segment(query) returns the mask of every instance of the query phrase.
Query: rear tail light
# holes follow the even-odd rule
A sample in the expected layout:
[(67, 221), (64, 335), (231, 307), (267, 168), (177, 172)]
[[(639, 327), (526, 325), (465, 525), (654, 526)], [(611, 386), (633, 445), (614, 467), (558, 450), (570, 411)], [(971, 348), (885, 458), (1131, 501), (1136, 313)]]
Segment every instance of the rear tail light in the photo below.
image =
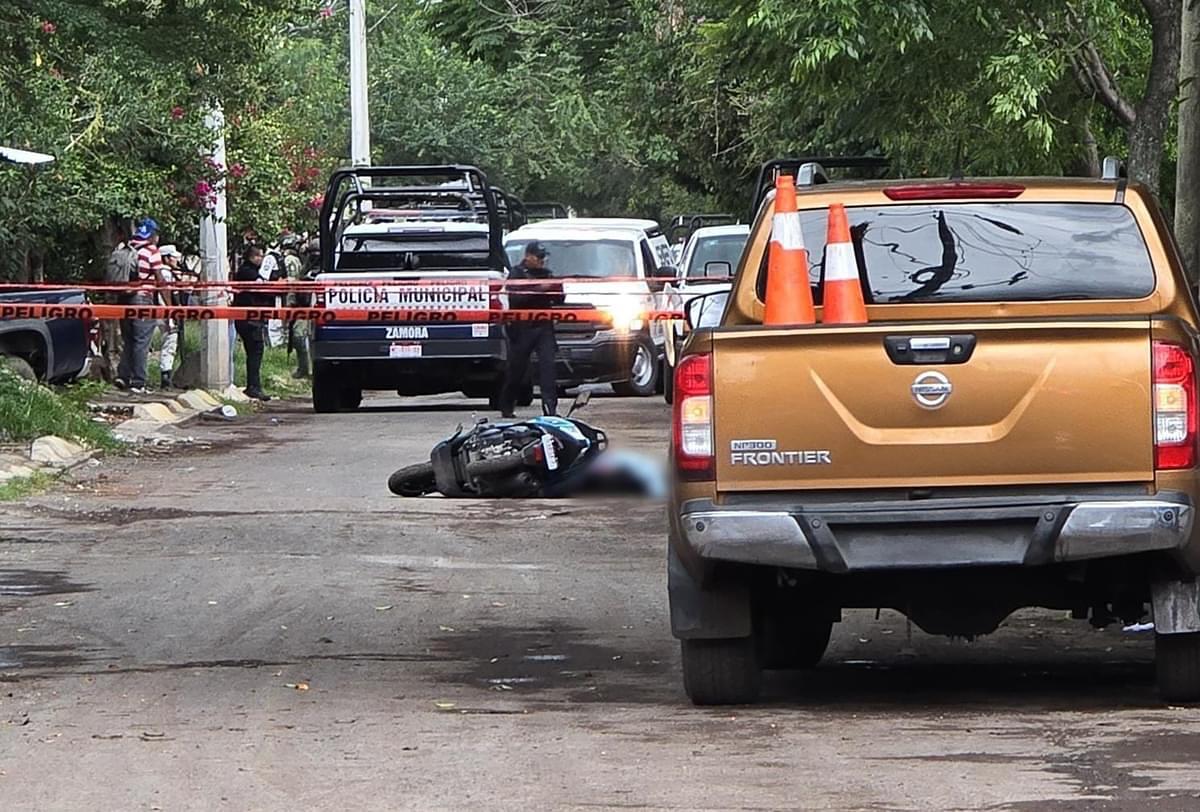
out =
[(1019, 197), (1026, 189), (1023, 185), (1011, 183), (998, 183), (951, 181), (953, 182), (905, 185), (888, 187), (883, 190), (886, 197), (896, 201), (939, 199), (976, 199), (980, 198), (1009, 199)]
[(1155, 468), (1159, 470), (1190, 469), (1196, 465), (1198, 410), (1195, 362), (1190, 354), (1181, 346), (1163, 342), (1153, 342), (1153, 389), (1155, 432)]
[(712, 356), (707, 354), (689, 356), (680, 360), (675, 371), (675, 389), (673, 431), (673, 454), (677, 470), (681, 478), (688, 481), (707, 481), (715, 478), (712, 382)]

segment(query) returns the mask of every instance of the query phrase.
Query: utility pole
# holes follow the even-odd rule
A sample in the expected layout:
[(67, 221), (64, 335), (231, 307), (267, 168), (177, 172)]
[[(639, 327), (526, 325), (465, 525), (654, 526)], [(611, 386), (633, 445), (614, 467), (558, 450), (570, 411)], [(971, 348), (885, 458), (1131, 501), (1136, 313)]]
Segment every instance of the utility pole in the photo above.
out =
[(371, 162), (370, 149), (370, 131), (367, 74), (366, 25), (366, 0), (349, 0), (350, 16), (350, 93), (351, 115), (351, 157), (353, 166), (369, 166)]
[[(223, 177), (215, 182), (216, 203), (201, 220), (199, 240), (201, 260), (201, 280), (207, 283), (224, 283), (229, 279), (228, 259), (227, 214), (226, 186)], [(232, 384), (231, 353), (229, 322), (225, 320), (202, 321), (200, 368), (202, 384), (207, 389), (223, 391)], [(211, 160), (223, 171), (226, 162), (224, 128), (225, 120), (219, 104), (214, 104), (204, 118), (205, 124), (212, 134)], [(202, 299), (206, 306), (220, 306), (226, 291), (219, 287), (202, 288)]]

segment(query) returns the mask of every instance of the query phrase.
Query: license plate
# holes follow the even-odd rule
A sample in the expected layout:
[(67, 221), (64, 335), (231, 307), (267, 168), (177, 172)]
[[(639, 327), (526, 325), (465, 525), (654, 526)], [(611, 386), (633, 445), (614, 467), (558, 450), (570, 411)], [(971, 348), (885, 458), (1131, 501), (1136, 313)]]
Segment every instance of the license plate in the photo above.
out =
[(548, 470), (555, 471), (559, 466), (559, 462), (553, 438), (547, 434), (542, 434), (541, 441)]
[(391, 344), (389, 348), (389, 357), (394, 358), (418, 358), (422, 357), (422, 344)]

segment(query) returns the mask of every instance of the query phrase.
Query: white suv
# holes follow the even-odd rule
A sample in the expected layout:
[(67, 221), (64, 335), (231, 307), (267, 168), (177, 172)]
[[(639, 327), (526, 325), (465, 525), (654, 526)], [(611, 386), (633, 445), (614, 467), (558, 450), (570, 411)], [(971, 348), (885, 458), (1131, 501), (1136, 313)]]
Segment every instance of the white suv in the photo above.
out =
[[(683, 312), (690, 300), (697, 296), (730, 290), (732, 277), (736, 271), (749, 234), (749, 224), (698, 227), (690, 236), (684, 248), (676, 279), (664, 288), (662, 298), (663, 310)], [(685, 322), (671, 321), (664, 324), (665, 339), (664, 397), (669, 404), (673, 398), (673, 371), (677, 350), (684, 338)]]
[(574, 218), (545, 221), (522, 227), (507, 235), (504, 242), (511, 266), (521, 262), (526, 244), (539, 241), (548, 252), (547, 265), (554, 277), (563, 280), (567, 307), (608, 310), (613, 319), (610, 330), (592, 322), (561, 323), (556, 326), (558, 382), (562, 388), (594, 382), (610, 383), (619, 395), (648, 396), (660, 390), (665, 333), (661, 323), (645, 321), (641, 314), (654, 309), (657, 293), (664, 281), (677, 275), (670, 247), (658, 224), (649, 220), (610, 218)]

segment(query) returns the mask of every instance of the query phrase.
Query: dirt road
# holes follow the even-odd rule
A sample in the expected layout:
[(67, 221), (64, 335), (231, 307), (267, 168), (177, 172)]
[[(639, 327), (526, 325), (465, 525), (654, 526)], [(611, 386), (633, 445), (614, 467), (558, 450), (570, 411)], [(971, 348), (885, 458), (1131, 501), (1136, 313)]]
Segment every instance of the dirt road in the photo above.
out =
[[(239, 426), (204, 429), (218, 442), (214, 450), (104, 462), (102, 476), (2, 510), (0, 521), (0, 805), (5, 809), (796, 809), (1200, 809), (1200, 709), (1165, 708), (1154, 697), (1150, 635), (1092, 630), (1057, 613), (1029, 612), (1011, 618), (998, 634), (973, 643), (928, 638), (888, 612), (847, 614), (822, 668), (803, 678), (775, 677), (765, 705), (731, 710), (694, 710), (683, 696), (666, 618), (664, 525), (658, 505), (581, 502), (481, 503), (393, 499), (383, 486), (388, 474), (469, 417), (470, 408), (443, 401), (417, 406), (392, 399), (353, 415), (314, 416), (301, 406), (279, 405)], [(668, 412), (660, 400), (595, 399), (587, 414), (621, 444), (662, 453)]]

